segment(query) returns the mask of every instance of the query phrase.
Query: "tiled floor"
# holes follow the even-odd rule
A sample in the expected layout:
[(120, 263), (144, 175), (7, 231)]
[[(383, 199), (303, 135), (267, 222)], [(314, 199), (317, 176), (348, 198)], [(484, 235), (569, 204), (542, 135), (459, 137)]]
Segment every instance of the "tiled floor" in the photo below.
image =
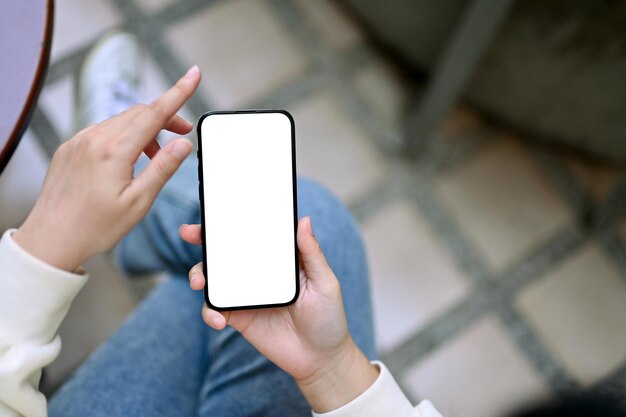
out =
[(586, 386), (592, 385), (608, 375), (617, 367), (623, 363), (626, 350), (626, 334), (624, 321), (626, 317), (626, 284), (615, 266), (597, 244), (593, 243), (583, 247), (549, 271), (544, 278), (530, 285), (520, 293), (518, 301), (520, 308), (535, 328), (557, 361), (561, 362), (576, 379)]
[(364, 225), (364, 238), (369, 251), (373, 290), (374, 294), (375, 326), (379, 349), (389, 351), (403, 341), (407, 334), (419, 329), (446, 309), (458, 302), (469, 291), (469, 283), (426, 221), (409, 201), (401, 200), (388, 203), (381, 211), (367, 219)]
[(537, 372), (529, 366), (522, 353), (512, 342), (495, 318), (490, 317), (481, 320), (449, 341), (411, 368), (405, 376), (405, 382), (414, 398), (427, 398), (434, 402), (444, 416), (491, 417), (503, 416), (532, 401), (550, 397), (549, 387)]
[[(233, 0), (226, 2), (194, 0), (57, 0), (55, 39), (48, 79), (28, 135), (52, 149), (71, 134), (72, 77), (87, 47), (109, 28), (124, 27), (135, 33), (146, 47), (145, 96), (152, 99), (191, 64), (198, 63), (204, 72), (204, 84), (183, 111), (192, 120), (207, 110), (231, 107), (283, 107), (296, 116), (299, 172), (325, 184), (350, 206), (363, 229), (371, 264), (377, 337), (380, 354), (412, 399), (431, 398), (446, 416), (496, 416), (532, 399), (555, 397), (583, 388), (623, 394), (626, 384), (626, 183), (624, 168), (543, 147), (519, 133), (486, 122), (466, 104), (455, 108), (437, 134), (435, 145), (416, 162), (394, 156), (401, 120), (416, 86), (368, 44), (362, 30), (332, 0)], [(48, 373), (48, 385), (53, 386), (122, 321), (135, 304), (126, 285), (105, 256), (90, 265), (94, 280), (77, 301), (63, 328), (64, 354)], [(17, 224), (36, 194), (41, 172), (19, 199), (0, 199), (2, 228)], [(0, 179), (0, 197), (20, 183), (25, 173), (13, 168)], [(33, 139), (21, 145), (32, 150)]]
[[(187, 67), (197, 62), (203, 72), (203, 82), (201, 88), (204, 98), (217, 107), (224, 108), (238, 108), (248, 106), (282, 85), (292, 81), (304, 71), (308, 63), (307, 57), (302, 52), (270, 10), (261, 2), (253, 0), (230, 0), (206, 9), (192, 17), (173, 24), (166, 37), (173, 50), (178, 54)], [(234, 43), (238, 48), (231, 48)]]
[(465, 163), (452, 169), (438, 179), (438, 194), (443, 203), (447, 206), (453, 218), (467, 235), (471, 243), (475, 245), (494, 271), (499, 272), (523, 258), (530, 251), (544, 242), (572, 221), (572, 216), (567, 207), (542, 176), (527, 151), (516, 141), (505, 138), (498, 138)]

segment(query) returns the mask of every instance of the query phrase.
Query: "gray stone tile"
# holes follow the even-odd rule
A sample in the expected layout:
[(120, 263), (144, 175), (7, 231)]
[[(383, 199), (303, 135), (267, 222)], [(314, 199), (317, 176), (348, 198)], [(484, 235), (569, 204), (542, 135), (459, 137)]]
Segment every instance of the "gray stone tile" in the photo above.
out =
[(314, 178), (327, 186), (346, 202), (356, 198), (383, 178), (385, 170), (384, 160), (368, 143), (366, 135), (350, 118), (345, 110), (329, 92), (320, 92), (297, 103), (288, 108), (295, 118), (296, 130), (297, 169), (299, 174)]
[(430, 227), (409, 202), (402, 200), (390, 204), (372, 218), (368, 219), (363, 228), (364, 236), (370, 264), (374, 306), (377, 343), (379, 350), (388, 351), (412, 335), (428, 322), (460, 300), (468, 291), (468, 282), (456, 266)]
[(296, 4), (300, 7), (305, 17), (309, 20), (313, 27), (319, 34), (322, 41), (337, 50), (344, 50), (357, 45), (363, 40), (363, 34), (354, 20), (346, 10), (341, 7), (338, 3), (330, 0), (318, 0), (314, 1), (300, 0), (296, 0)]
[(532, 402), (552, 396), (549, 389), (501, 328), (497, 320), (493, 318), (486, 318), (453, 339), (410, 369), (403, 381), (414, 398), (430, 399), (443, 415), (449, 417), (461, 416), (468, 417), (500, 417)]
[(529, 154), (518, 142), (508, 139), (499, 139), (489, 145), (470, 160), (437, 179), (437, 193), (460, 226), (497, 273), (507, 268), (572, 221), (572, 214), (530, 158)]
[(588, 386), (610, 373), (614, 368), (626, 364), (626, 284), (614, 266), (596, 243), (587, 246), (547, 273), (545, 277), (525, 289), (518, 299), (519, 306), (555, 357), (577, 380)]
[(263, 2), (251, 0), (233, 0), (226, 2), (221, 2), (204, 10), (200, 13), (173, 26), (167, 34), (167, 38), (174, 51), (179, 54), (185, 65), (199, 64), (203, 73), (203, 79), (200, 89), (210, 102), (223, 109), (241, 107), (258, 100), (275, 89), (295, 79), (302, 74), (307, 65), (307, 59)]

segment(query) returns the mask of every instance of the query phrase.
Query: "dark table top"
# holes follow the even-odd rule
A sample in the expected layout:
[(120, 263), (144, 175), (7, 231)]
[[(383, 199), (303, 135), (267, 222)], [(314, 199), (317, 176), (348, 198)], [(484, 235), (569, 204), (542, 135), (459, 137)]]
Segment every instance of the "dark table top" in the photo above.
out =
[(6, 166), (26, 129), (43, 83), (50, 53), (53, 18), (53, 0), (18, 0), (14, 1), (3, 1), (0, 9), (0, 174)]

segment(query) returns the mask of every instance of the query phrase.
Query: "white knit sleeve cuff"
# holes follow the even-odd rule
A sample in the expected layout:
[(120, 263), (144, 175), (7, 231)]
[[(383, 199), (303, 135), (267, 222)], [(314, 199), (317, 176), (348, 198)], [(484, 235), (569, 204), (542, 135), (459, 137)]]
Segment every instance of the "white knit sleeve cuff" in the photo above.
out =
[(398, 385), (394, 378), (384, 364), (378, 361), (374, 361), (373, 364), (379, 367), (380, 373), (374, 384), (370, 387), (358, 397), (338, 409), (326, 413), (320, 414), (313, 412), (313, 417), (385, 417), (389, 416), (400, 417), (441, 417), (429, 401), (424, 401), (416, 407), (412, 406), (407, 398)]
[(47, 343), (53, 339), (75, 296), (87, 281), (88, 277), (81, 268), (75, 273), (71, 273), (52, 266), (35, 257), (19, 246), (12, 238), (12, 233), (16, 230), (12, 229), (5, 232), (0, 240), (0, 332), (3, 338), (8, 338), (10, 342), (15, 343), (26, 340)]

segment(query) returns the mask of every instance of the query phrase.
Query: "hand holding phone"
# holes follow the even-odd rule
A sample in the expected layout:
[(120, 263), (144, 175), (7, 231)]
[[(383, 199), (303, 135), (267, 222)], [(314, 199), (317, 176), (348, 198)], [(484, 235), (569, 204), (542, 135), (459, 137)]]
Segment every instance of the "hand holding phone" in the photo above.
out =
[(204, 289), (206, 302), (202, 312), (204, 322), (218, 330), (230, 325), (240, 332), (258, 351), (295, 378), (304, 396), (315, 411), (324, 412), (337, 408), (357, 397), (375, 381), (378, 372), (354, 343), (348, 329), (339, 282), (329, 266), (313, 233), (310, 217), (297, 221), (295, 154), (295, 128), (293, 118), (285, 111), (253, 111), (207, 113), (198, 124), (199, 150), (199, 175), (202, 225), (182, 225), (179, 233), (186, 242), (203, 245), (203, 261), (190, 270), (190, 286), (196, 290)]
[[(365, 391), (377, 379), (378, 371), (368, 360), (355, 344), (348, 330), (339, 282), (327, 262), (313, 232), (310, 218), (306, 217), (298, 222), (297, 241), (301, 263), (300, 276), (300, 296), (295, 303), (286, 308), (253, 309), (229, 311), (216, 311), (204, 304), (202, 316), (205, 323), (216, 330), (221, 330), (228, 324), (237, 330), (262, 354), (293, 377), (312, 408), (319, 413), (330, 411), (347, 403)], [(181, 239), (193, 244), (201, 244), (201, 225), (183, 225), (180, 229)], [(189, 277), (192, 290), (202, 290), (205, 282), (202, 264), (197, 264), (190, 270)], [(245, 235), (243, 239), (252, 237)]]

